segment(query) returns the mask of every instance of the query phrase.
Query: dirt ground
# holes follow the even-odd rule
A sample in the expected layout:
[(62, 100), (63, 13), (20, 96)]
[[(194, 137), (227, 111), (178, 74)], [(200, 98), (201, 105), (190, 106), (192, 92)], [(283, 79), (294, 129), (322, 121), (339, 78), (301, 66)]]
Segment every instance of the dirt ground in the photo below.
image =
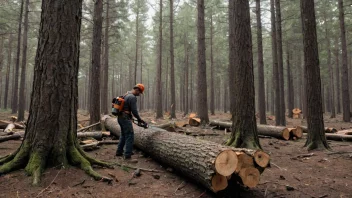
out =
[[(195, 183), (190, 179), (182, 176), (168, 167), (163, 167), (152, 159), (142, 155), (141, 151), (135, 150), (133, 158), (138, 159), (138, 163), (129, 165), (137, 167), (159, 170), (159, 173), (143, 172), (140, 177), (131, 179), (134, 171), (130, 169), (117, 167), (110, 169), (95, 168), (100, 174), (117, 177), (111, 184), (94, 181), (78, 168), (68, 166), (64, 169), (50, 168), (45, 171), (42, 178), (41, 186), (37, 187), (31, 186), (31, 177), (26, 176), (23, 170), (0, 176), (0, 197), (124, 197), (223, 197), (222, 193), (217, 195), (208, 191), (203, 187)], [(311, 152), (313, 156), (303, 157), (299, 156), (308, 153), (303, 147), (305, 139), (294, 141), (285, 141), (272, 138), (261, 138), (260, 142), (264, 150), (271, 155), (271, 167), (267, 168), (261, 176), (260, 183), (256, 188), (250, 189), (239, 188), (236, 194), (230, 197), (300, 197), (313, 197), (352, 198), (352, 142), (346, 142), (328, 141), (334, 152)], [(116, 145), (103, 145), (100, 149), (88, 152), (90, 156), (110, 162), (124, 163), (123, 159), (114, 157)], [(0, 143), (0, 156), (7, 155), (19, 147), (21, 141), (9, 141)], [(326, 114), (325, 125), (339, 129), (352, 128), (352, 124), (340, 122), (343, 118), (329, 119)], [(221, 136), (196, 137), (222, 143), (230, 134), (225, 135), (224, 131), (213, 130)], [(86, 112), (80, 111), (78, 118), (85, 127), (89, 118)], [(218, 113), (210, 119), (230, 120), (230, 114)], [(305, 121), (288, 119), (288, 126), (306, 125)], [(154, 114), (150, 112), (145, 112), (141, 114), (146, 121), (151, 122)], [(11, 115), (6, 112), (0, 112), (0, 119), (7, 119)], [(169, 120), (152, 120), (159, 124), (164, 123)], [(287, 190), (287, 186), (293, 187), (293, 190)], [(178, 115), (178, 119), (182, 120), (182, 116)], [(273, 120), (268, 122), (273, 125)]]

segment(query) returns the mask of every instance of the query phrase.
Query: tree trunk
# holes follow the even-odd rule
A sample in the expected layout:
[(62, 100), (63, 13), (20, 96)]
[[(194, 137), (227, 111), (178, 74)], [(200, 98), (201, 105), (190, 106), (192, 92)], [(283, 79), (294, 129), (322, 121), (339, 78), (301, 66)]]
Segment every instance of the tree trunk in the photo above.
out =
[(197, 0), (197, 8), (198, 12), (197, 25), (197, 33), (198, 55), (198, 59), (197, 91), (197, 98), (198, 104), (197, 109), (198, 115), (201, 120), (201, 124), (203, 125), (209, 122), (208, 112), (207, 93), (206, 65), (205, 42), (205, 22), (204, 15), (205, 9), (204, 0)]
[(170, 64), (170, 69), (171, 91), (171, 111), (170, 118), (176, 118), (176, 97), (175, 78), (174, 59), (174, 44), (173, 25), (174, 21), (173, 16), (174, 18), (173, 9), (173, 0), (170, 0), (170, 60), (171, 66)]
[(102, 0), (97, 0), (94, 5), (93, 28), (92, 51), (92, 62), (90, 76), (91, 85), (90, 88), (90, 111), (89, 109), (90, 117), (90, 124), (96, 123), (100, 121), (100, 85), (101, 57), (100, 59), (101, 51), (102, 29), (102, 24), (103, 20), (102, 16), (103, 8), (103, 4)]
[(290, 55), (288, 43), (287, 44), (287, 59), (286, 57), (287, 65), (287, 90), (288, 94), (287, 98), (288, 110), (288, 116), (289, 118), (293, 118), (293, 114), (292, 110), (294, 109), (294, 92), (292, 78), (291, 74), (290, 59)]
[(135, 56), (134, 71), (134, 75), (133, 84), (136, 85), (137, 83), (137, 74), (138, 58), (139, 41), (139, 14), (140, 4), (140, 0), (137, 0), (137, 4), (136, 19), (136, 27), (135, 25), (136, 31), (135, 48)]
[(252, 42), (250, 22), (249, 1), (235, 0), (234, 8), (233, 12), (236, 13), (233, 21), (234, 29), (234, 60), (234, 69), (235, 75), (232, 77), (236, 80), (232, 88), (233, 96), (237, 96), (234, 98), (234, 105), (232, 111), (232, 121), (233, 123), (231, 137), (227, 144), (235, 147), (250, 148), (261, 148), (258, 137), (255, 113), (255, 99), (254, 82), (253, 65)]
[(21, 0), (20, 17), (19, 15), (18, 23), (17, 48), (16, 61), (15, 70), (15, 74), (13, 77), (13, 82), (14, 82), (13, 86), (11, 104), (12, 110), (12, 114), (13, 114), (17, 113), (18, 107), (18, 82), (19, 78), (20, 60), (21, 41), (22, 22), (23, 14), (24, 1), (26, 0)]
[(188, 114), (189, 110), (189, 93), (188, 89), (189, 83), (188, 84), (189, 76), (189, 46), (186, 35), (185, 36), (184, 42), (185, 60), (185, 71), (184, 69), (185, 75), (185, 87), (184, 85), (185, 91), (185, 98), (184, 102), (185, 106), (184, 115), (185, 116)]
[(102, 95), (101, 99), (102, 99), (101, 103), (102, 107), (101, 106), (103, 114), (107, 114), (109, 112), (108, 103), (109, 99), (108, 95), (108, 91), (109, 63), (109, 25), (110, 27), (109, 18), (109, 0), (106, 0), (106, 13), (105, 24), (104, 49), (104, 58), (103, 75)]
[(11, 63), (12, 59), (12, 43), (13, 37), (12, 39), (12, 34), (10, 34), (8, 44), (8, 56), (7, 63), (6, 78), (5, 85), (4, 102), (4, 109), (7, 109), (9, 88), (10, 80)]
[(338, 41), (338, 37), (336, 37), (336, 53), (335, 51), (336, 61), (335, 65), (336, 67), (336, 92), (337, 108), (337, 114), (340, 114), (341, 112), (341, 96), (340, 77), (340, 73), (339, 56), (339, 50), (340, 50)]
[[(254, 157), (255, 166), (266, 167), (269, 161), (268, 155), (261, 151), (245, 149), (234, 149), (230, 147), (224, 146), (208, 141), (201, 140), (187, 136), (175, 133), (170, 133), (162, 129), (153, 128), (151, 129), (144, 129), (134, 126), (135, 136), (134, 145), (148, 154), (154, 159), (173, 168), (204, 186), (213, 192), (217, 192), (226, 188), (230, 188), (238, 184), (230, 182), (228, 183), (225, 175), (237, 174), (235, 172), (238, 162), (237, 154), (233, 155), (232, 151), (243, 152), (252, 157)], [(110, 130), (113, 135), (120, 136), (120, 128), (115, 119), (111, 118), (105, 118), (105, 127)], [(219, 186), (216, 182), (219, 176), (224, 183), (225, 184)], [(257, 184), (249, 186), (249, 187), (253, 187)], [(232, 177), (235, 182), (235, 177)], [(260, 158), (264, 160), (259, 160)]]
[[(0, 159), (0, 173), (3, 174), (25, 167), (26, 173), (33, 176), (33, 184), (37, 185), (46, 166), (59, 167), (57, 166), (66, 167), (70, 164), (79, 166), (95, 179), (104, 181), (111, 181), (111, 179), (106, 178), (93, 171), (91, 165), (108, 165), (89, 157), (83, 152), (76, 141), (77, 121), (78, 76), (79, 58), (79, 44), (80, 34), (82, 1), (60, 0), (62, 1), (43, 1), (42, 4), (41, 22), (39, 32), (38, 48), (35, 61), (33, 89), (28, 121), (25, 137), (19, 149), (12, 154)], [(48, 41), (52, 43), (49, 46)]]
[(260, 0), (256, 0), (256, 8), (257, 28), (257, 35), (258, 55), (258, 101), (259, 113), (260, 123), (262, 124), (266, 124), (266, 117), (265, 98), (265, 93), (264, 72), (263, 52), (262, 35), (262, 30), (261, 17), (261, 13)]
[(347, 52), (346, 37), (344, 17), (344, 15), (343, 0), (338, 0), (339, 15), (340, 27), (341, 36), (340, 37), (341, 41), (342, 55), (342, 63), (341, 72), (342, 76), (341, 80), (342, 90), (342, 100), (343, 120), (345, 122), (350, 122), (351, 118), (350, 113), (350, 102), (349, 89), (348, 68), (348, 61)]
[(27, 40), (28, 28), (28, 19), (29, 9), (28, 11), (29, 5), (29, 0), (26, 0), (25, 10), (24, 23), (23, 41), (22, 46), (23, 44), (22, 52), (22, 56), (21, 75), (20, 88), (19, 92), (19, 96), (20, 100), (18, 102), (18, 119), (19, 121), (23, 121), (24, 119), (24, 115), (26, 100), (25, 89), (26, 91), (25, 85), (26, 87), (26, 71), (27, 51), (27, 44), (28, 38)]
[[(229, 88), (233, 86), (234, 84), (234, 77), (235, 73), (234, 68), (234, 53), (235, 55), (234, 34), (235, 29), (234, 24), (234, 19), (235, 15), (234, 10), (234, 6), (235, 2), (233, 1), (229, 1), (228, 8), (229, 31), (229, 37), (228, 35), (229, 43), (229, 57), (228, 78), (229, 84), (228, 86)], [(230, 103), (230, 112), (232, 113), (234, 104), (234, 100), (231, 99), (235, 98), (234, 92), (232, 90), (228, 89), (229, 93)], [(225, 112), (226, 114), (226, 109)]]
[(275, 100), (275, 122), (277, 126), (281, 125), (281, 120), (280, 115), (281, 117), (280, 92), (280, 85), (279, 70), (278, 61), (277, 38), (276, 25), (275, 6), (275, 0), (270, 0), (271, 8), (271, 25), (272, 47), (273, 67), (273, 84), (275, 91), (274, 90)]
[(213, 14), (211, 9), (210, 24), (211, 22), (210, 27), (210, 67), (211, 71), (210, 84), (210, 109), (211, 115), (215, 115), (215, 101), (214, 82), (214, 68), (213, 51)]
[(305, 69), (307, 76), (307, 120), (309, 133), (305, 146), (307, 146), (308, 150), (319, 149), (329, 149), (329, 146), (326, 140), (324, 129), (324, 124), (322, 107), (321, 86), (319, 59), (317, 39), (316, 28), (316, 22), (315, 13), (314, 0), (301, 0), (301, 9), (302, 25), (303, 33), (304, 55), (304, 59)]
[[(2, 71), (4, 66), (3, 62), (4, 63), (4, 36), (1, 36), (0, 39), (0, 74), (2, 74)], [(3, 75), (0, 75), (0, 108), (1, 110), (2, 98), (2, 92), (3, 88), (2, 87)]]
[(163, 117), (162, 106), (163, 108), (162, 101), (162, 87), (161, 83), (162, 75), (162, 9), (163, 7), (162, 0), (159, 1), (160, 6), (159, 17), (159, 39), (158, 56), (158, 60), (156, 76), (156, 91), (155, 98), (156, 114), (156, 118), (158, 119)]

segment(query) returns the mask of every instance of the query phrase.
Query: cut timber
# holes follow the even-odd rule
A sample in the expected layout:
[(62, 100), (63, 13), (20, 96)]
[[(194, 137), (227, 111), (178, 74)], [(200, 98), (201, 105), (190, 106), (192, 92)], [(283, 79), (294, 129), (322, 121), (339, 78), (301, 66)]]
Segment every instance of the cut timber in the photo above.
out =
[[(261, 135), (269, 136), (274, 137), (280, 139), (289, 140), (290, 137), (290, 133), (286, 127), (275, 126), (265, 125), (257, 125), (258, 134)], [(222, 128), (230, 128), (232, 127), (232, 123), (228, 122), (214, 121), (215, 120), (211, 121), (210, 120), (210, 125), (217, 126), (218, 126)]]
[(298, 108), (296, 108), (292, 110), (294, 120), (295, 119), (299, 119), (302, 111)]
[(289, 130), (290, 136), (291, 137), (293, 138), (291, 139), (298, 139), (303, 137), (303, 131), (301, 127), (299, 126), (295, 127), (297, 128), (286, 128)]
[[(220, 158), (218, 160), (218, 156), (222, 156), (222, 152), (231, 153), (234, 148), (221, 145), (216, 143), (195, 138), (176, 133), (171, 133), (161, 129), (153, 128), (146, 129), (133, 125), (135, 138), (134, 145), (146, 153), (147, 153), (154, 159), (178, 171), (184, 175), (198, 182), (210, 190), (216, 192), (227, 187), (223, 183), (223, 179), (227, 181), (226, 176), (217, 179), (215, 165)], [(110, 130), (111, 134), (116, 136), (120, 136), (120, 128), (115, 118), (105, 118), (105, 127)], [(235, 155), (228, 154), (232, 156), (228, 163), (237, 162), (237, 160), (232, 159), (238, 157)], [(236, 169), (237, 163), (231, 165), (231, 171)], [(228, 170), (221, 170), (220, 172)], [(217, 184), (214, 187), (213, 184)]]
[(11, 124), (8, 124), (4, 131), (5, 133), (9, 133), (13, 131), (14, 128), (15, 130), (15, 125), (13, 123), (9, 123)]
[[(337, 129), (328, 127), (325, 127), (325, 133), (336, 133), (337, 131)], [(301, 126), (301, 128), (303, 132), (304, 133), (308, 133), (308, 127), (304, 126)]]
[(16, 140), (21, 138), (21, 135), (14, 133), (16, 134), (5, 136), (0, 136), (0, 142), (4, 142), (10, 140)]
[[(110, 132), (103, 132), (98, 131), (94, 132), (81, 132), (77, 133), (77, 137), (80, 138), (86, 138), (91, 137), (95, 139), (102, 139), (102, 137), (106, 137), (110, 136)], [(19, 131), (14, 133), (17, 134), (21, 136), (22, 137), (24, 137), (25, 132), (23, 131)]]
[(236, 169), (236, 167), (232, 165), (236, 164), (237, 166), (238, 162), (238, 159), (236, 153), (231, 150), (227, 150), (222, 152), (217, 156), (217, 157), (215, 161), (215, 168), (218, 173), (224, 176), (230, 176)]
[(348, 135), (332, 134), (325, 134), (327, 139), (328, 140), (343, 141), (352, 141), (352, 135)]
[(253, 157), (250, 156), (243, 152), (236, 152), (238, 159), (238, 163), (237, 167), (235, 171), (237, 173), (239, 173), (241, 169), (248, 167), (254, 167), (254, 164)]
[(24, 125), (18, 124), (19, 123), (15, 123), (8, 121), (0, 120), (0, 129), (4, 129), (10, 124), (14, 124), (16, 129), (23, 129), (25, 128)]
[(240, 170), (239, 175), (241, 178), (244, 185), (250, 187), (248, 188), (252, 188), (258, 185), (260, 177), (260, 173), (257, 168), (252, 167), (248, 167)]
[(176, 127), (180, 127), (179, 128), (187, 126), (189, 123), (188, 121), (177, 121), (179, 122), (175, 122)]
[(337, 134), (344, 135), (352, 135), (352, 129), (347, 129), (345, 130), (337, 131)]
[(201, 121), (199, 118), (190, 118), (189, 121), (189, 125), (192, 126), (199, 126)]
[(268, 166), (270, 160), (270, 156), (268, 154), (261, 150), (255, 150), (243, 148), (231, 148), (236, 152), (242, 152), (247, 154), (248, 155), (253, 157), (255, 164), (259, 166), (260, 167), (264, 168)]
[(224, 176), (217, 173), (216, 173), (214, 177), (212, 179), (212, 183), (211, 181), (212, 185), (213, 191), (216, 192), (226, 189), (228, 186), (228, 181), (227, 177)]

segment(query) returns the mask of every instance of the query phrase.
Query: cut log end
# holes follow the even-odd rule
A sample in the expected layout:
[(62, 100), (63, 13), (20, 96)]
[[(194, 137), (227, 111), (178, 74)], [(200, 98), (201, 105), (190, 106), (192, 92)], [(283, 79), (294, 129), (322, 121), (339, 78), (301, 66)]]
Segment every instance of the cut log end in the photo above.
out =
[(270, 156), (266, 153), (260, 150), (259, 150), (255, 152), (254, 155), (254, 159), (258, 166), (262, 167), (263, 168), (267, 167), (268, 164), (270, 159)]
[(303, 136), (303, 131), (302, 127), (298, 126), (297, 125), (296, 130), (293, 131), (293, 135), (298, 138), (302, 138)]
[(242, 183), (246, 186), (250, 188), (256, 187), (257, 186), (259, 182), (260, 175), (259, 170), (253, 167), (246, 167), (248, 168), (241, 169), (240, 173), (239, 171), (239, 176), (241, 177), (242, 181)]
[(236, 152), (238, 158), (238, 162), (237, 167), (235, 171), (236, 173), (241, 172), (239, 171), (243, 168), (250, 167), (254, 167), (254, 162), (252, 157), (243, 152)]
[(286, 129), (283, 129), (282, 134), (283, 139), (288, 140), (289, 140), (290, 136), (290, 130), (288, 128), (284, 128)]
[(234, 173), (237, 167), (238, 161), (238, 160), (237, 156), (235, 152), (231, 150), (224, 150), (226, 151), (222, 151), (217, 157), (215, 161), (215, 168), (217, 172), (218, 173), (224, 176), (229, 176), (233, 173)]
[(217, 173), (213, 176), (212, 181), (212, 188), (214, 192), (217, 192), (225, 189), (228, 185), (228, 181), (226, 177)]

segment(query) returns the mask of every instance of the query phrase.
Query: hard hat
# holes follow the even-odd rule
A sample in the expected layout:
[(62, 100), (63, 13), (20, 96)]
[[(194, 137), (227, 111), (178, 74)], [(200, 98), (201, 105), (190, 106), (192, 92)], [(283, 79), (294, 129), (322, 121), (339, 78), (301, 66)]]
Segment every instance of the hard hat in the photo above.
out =
[(144, 89), (145, 89), (143, 84), (136, 84), (134, 87), (134, 89), (138, 88), (143, 95)]

